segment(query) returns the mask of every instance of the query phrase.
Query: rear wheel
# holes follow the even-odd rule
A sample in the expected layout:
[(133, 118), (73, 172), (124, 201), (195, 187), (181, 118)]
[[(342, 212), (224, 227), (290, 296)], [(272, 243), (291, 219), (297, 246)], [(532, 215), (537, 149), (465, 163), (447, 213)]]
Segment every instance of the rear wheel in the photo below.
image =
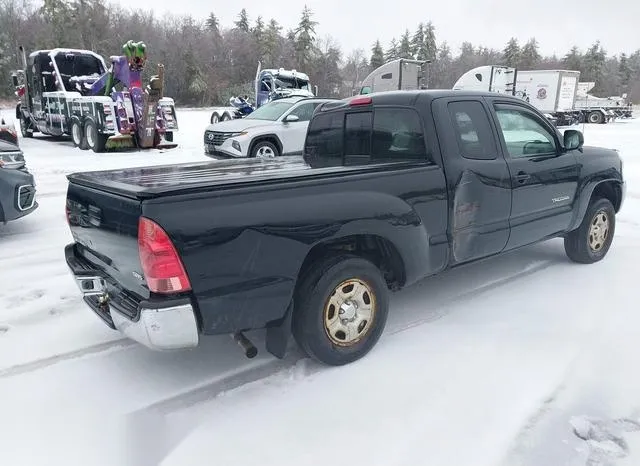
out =
[(588, 118), (589, 123), (595, 124), (599, 124), (603, 123), (604, 119), (604, 115), (599, 111), (594, 111), (589, 113)]
[(215, 112), (211, 114), (210, 123), (213, 124), (218, 123), (220, 119), (219, 115)]
[(232, 118), (228, 115), (230, 114), (224, 113), (221, 118), (221, 121), (227, 121), (231, 119)]
[(107, 137), (104, 135), (98, 132), (96, 123), (92, 120), (87, 120), (84, 126), (85, 139), (86, 146), (92, 150), (97, 153), (103, 152), (105, 148)]
[(565, 251), (567, 255), (572, 261), (585, 264), (589, 264), (597, 262), (604, 258), (608, 251), (612, 243), (615, 231), (615, 210), (612, 204), (608, 199), (599, 198), (592, 201), (586, 212), (582, 222), (578, 228), (565, 236), (564, 243)]
[(374, 264), (360, 257), (347, 255), (329, 257), (313, 265), (297, 287), (294, 303), (293, 326), (293, 334), (300, 347), (311, 357), (324, 364), (337, 366), (347, 364), (362, 358), (375, 346), (384, 329), (388, 313), (388, 289), (381, 272)]
[(168, 131), (170, 132), (165, 132), (164, 137), (167, 142), (173, 142), (173, 132)]

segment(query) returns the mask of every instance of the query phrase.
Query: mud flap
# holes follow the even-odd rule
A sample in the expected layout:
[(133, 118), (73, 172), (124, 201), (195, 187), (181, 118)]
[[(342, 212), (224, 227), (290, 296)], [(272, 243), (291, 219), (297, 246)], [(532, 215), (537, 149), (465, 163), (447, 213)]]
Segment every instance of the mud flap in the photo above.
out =
[(288, 307), (284, 317), (279, 320), (271, 322), (267, 325), (266, 334), (266, 348), (268, 352), (279, 359), (283, 359), (286, 354), (288, 344), (291, 333), (293, 306), (292, 302)]

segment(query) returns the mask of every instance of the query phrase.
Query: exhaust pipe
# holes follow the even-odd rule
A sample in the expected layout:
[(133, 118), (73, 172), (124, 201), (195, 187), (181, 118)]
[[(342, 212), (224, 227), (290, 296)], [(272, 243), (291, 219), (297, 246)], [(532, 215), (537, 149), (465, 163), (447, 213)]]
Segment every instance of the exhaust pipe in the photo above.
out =
[(234, 340), (242, 348), (245, 353), (245, 356), (250, 359), (255, 357), (258, 353), (257, 349), (245, 335), (241, 332), (238, 332), (231, 335)]

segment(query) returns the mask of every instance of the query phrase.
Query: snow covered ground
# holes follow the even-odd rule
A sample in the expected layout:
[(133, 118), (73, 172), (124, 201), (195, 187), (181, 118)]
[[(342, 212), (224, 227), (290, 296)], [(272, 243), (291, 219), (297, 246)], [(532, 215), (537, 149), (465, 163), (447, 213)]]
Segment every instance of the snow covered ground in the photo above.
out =
[[(38, 138), (20, 141), (30, 169), (36, 176), (40, 206), (34, 214), (0, 228), (0, 464), (15, 466), (125, 466), (184, 466), (208, 464), (317, 465), (541, 466), (640, 465), (640, 403), (640, 310), (637, 304), (637, 274), (640, 266), (640, 119), (585, 128), (585, 143), (621, 149), (629, 188), (608, 258), (596, 265), (580, 266), (569, 262), (558, 239), (440, 275), (393, 296), (388, 327), (379, 344), (365, 359), (343, 368), (324, 368), (302, 357), (296, 349), (282, 362), (264, 353), (248, 361), (228, 336), (208, 338), (197, 350), (158, 354), (125, 340), (102, 324), (83, 304), (63, 260), (63, 248), (71, 239), (64, 217), (66, 174), (78, 171), (202, 160), (202, 136), (210, 111), (184, 109), (178, 114), (181, 130), (176, 136), (178, 150), (100, 154), (74, 149), (70, 142)], [(252, 335), (261, 350), (262, 332)]]

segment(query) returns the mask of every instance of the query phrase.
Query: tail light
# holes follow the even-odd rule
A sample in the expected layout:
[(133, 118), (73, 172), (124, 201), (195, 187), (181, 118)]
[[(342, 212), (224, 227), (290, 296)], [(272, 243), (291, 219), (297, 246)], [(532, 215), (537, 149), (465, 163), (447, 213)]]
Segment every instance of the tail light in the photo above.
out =
[(191, 290), (191, 285), (183, 265), (173, 244), (165, 231), (153, 221), (144, 217), (140, 217), (138, 228), (138, 244), (140, 259), (145, 278), (150, 291), (163, 294), (186, 292)]

